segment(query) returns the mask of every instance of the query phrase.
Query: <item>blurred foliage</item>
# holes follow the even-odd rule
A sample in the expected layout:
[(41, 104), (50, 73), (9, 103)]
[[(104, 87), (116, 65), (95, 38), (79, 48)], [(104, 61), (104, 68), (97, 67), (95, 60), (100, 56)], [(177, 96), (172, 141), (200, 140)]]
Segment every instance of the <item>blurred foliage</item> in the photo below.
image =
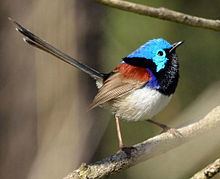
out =
[[(177, 51), (180, 61), (180, 81), (176, 92), (172, 101), (165, 110), (155, 117), (160, 121), (169, 124), (168, 120), (172, 120), (192, 102), (211, 84), (214, 83), (220, 79), (219, 71), (220, 63), (219, 57), (220, 55), (220, 49), (219, 32), (190, 27), (183, 25), (160, 20), (131, 13), (107, 7), (108, 15), (103, 26), (105, 29), (106, 39), (105, 50), (103, 54), (103, 71), (110, 71), (121, 59), (149, 39), (161, 37), (166, 39), (171, 42), (175, 42), (181, 40), (185, 41), (184, 45), (180, 47)], [(156, 7), (164, 7), (193, 15), (215, 19), (219, 18), (219, 14), (220, 2), (217, 0), (211, 1), (213, 2), (202, 0), (198, 1), (170, 1), (136, 0), (135, 2)], [(149, 124), (143, 122), (133, 123), (126, 123), (122, 122), (122, 131), (124, 138), (126, 144), (130, 145), (148, 138), (158, 133), (159, 129)], [(114, 120), (111, 120), (110, 124), (106, 132), (99, 149), (97, 149), (97, 154), (98, 158), (105, 156), (111, 153), (117, 149), (117, 141)], [(111, 178), (129, 178), (125, 171), (121, 174)]]

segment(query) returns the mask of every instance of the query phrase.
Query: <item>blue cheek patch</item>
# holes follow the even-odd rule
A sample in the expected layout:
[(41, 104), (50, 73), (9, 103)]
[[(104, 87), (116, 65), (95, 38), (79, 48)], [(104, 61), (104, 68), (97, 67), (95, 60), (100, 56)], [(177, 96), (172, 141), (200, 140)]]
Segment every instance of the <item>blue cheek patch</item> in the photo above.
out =
[(158, 72), (166, 66), (163, 64), (159, 64), (158, 66), (157, 64), (156, 71)]
[(157, 56), (152, 59), (153, 61), (156, 65), (156, 70), (158, 73), (161, 69), (165, 68), (165, 65), (168, 60), (166, 57), (159, 57)]

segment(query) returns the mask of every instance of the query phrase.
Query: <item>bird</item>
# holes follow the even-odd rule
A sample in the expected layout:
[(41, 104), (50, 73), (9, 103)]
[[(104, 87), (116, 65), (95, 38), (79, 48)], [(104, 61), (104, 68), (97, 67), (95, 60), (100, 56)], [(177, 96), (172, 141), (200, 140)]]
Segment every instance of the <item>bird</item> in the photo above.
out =
[(124, 145), (121, 132), (120, 123), (121, 120), (130, 121), (147, 121), (156, 125), (165, 130), (170, 128), (164, 124), (152, 120), (152, 118), (167, 106), (176, 90), (179, 78), (179, 61), (176, 52), (176, 48), (180, 46), (184, 41), (179, 41), (171, 44), (166, 40), (162, 38), (156, 38), (148, 41), (128, 55), (120, 60), (122, 61), (109, 73), (102, 73), (93, 68), (86, 65), (59, 50), (47, 42), (36, 35), (13, 19), (9, 18), (16, 26), (16, 30), (22, 34), (24, 41), (31, 45), (49, 53), (67, 63), (86, 73), (95, 80), (98, 91), (89, 107), (90, 111), (91, 110), (99, 106), (99, 107), (106, 108), (110, 110), (114, 116), (116, 124), (117, 134), (119, 149), (124, 149), (129, 148)]

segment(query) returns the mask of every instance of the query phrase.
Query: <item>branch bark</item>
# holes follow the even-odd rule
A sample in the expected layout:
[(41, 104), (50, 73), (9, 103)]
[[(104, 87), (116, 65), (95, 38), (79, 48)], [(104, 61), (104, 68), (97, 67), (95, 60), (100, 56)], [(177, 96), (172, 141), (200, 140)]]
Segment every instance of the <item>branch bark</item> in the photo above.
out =
[(206, 134), (211, 132), (215, 129), (220, 127), (220, 106), (218, 106), (209, 113), (204, 118), (197, 122), (182, 128), (176, 129), (181, 135), (174, 135), (169, 132), (163, 133), (133, 146), (134, 148), (129, 155), (122, 151), (118, 151), (117, 153), (106, 158), (102, 160), (88, 165), (83, 163), (80, 168), (72, 172), (67, 176), (63, 179), (94, 179), (101, 178), (108, 175), (115, 173), (130, 167), (136, 164), (154, 157), (166, 152), (187, 142), (195, 138)]
[(196, 173), (193, 177), (190, 178), (192, 179), (207, 179), (212, 178), (217, 174), (220, 172), (220, 159), (217, 159), (217, 160), (210, 164), (206, 167), (200, 171)]
[(184, 24), (190, 26), (202, 28), (209, 29), (217, 31), (220, 31), (220, 20), (217, 20), (207, 19), (199, 17), (193, 16), (179, 12), (168, 9), (163, 7), (157, 8), (156, 8), (149, 6), (134, 3), (126, 1), (120, 0), (95, 0), (98, 2), (107, 6), (108, 6), (126, 11), (136, 13), (142, 15), (153, 17), (160, 19), (161, 19), (178, 23)]

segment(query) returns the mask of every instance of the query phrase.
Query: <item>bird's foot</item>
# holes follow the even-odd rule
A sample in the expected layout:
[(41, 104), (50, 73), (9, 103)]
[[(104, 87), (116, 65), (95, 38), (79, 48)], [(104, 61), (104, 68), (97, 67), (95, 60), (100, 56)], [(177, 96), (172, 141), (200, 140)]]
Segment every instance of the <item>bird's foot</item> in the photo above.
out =
[(120, 150), (124, 152), (126, 155), (130, 157), (132, 152), (132, 151), (137, 150), (135, 147), (131, 146), (128, 147), (124, 146), (119, 148), (121, 149)]
[(160, 133), (168, 132), (173, 135), (177, 137), (181, 137), (182, 135), (177, 129), (173, 128), (170, 127), (166, 125), (149, 119), (146, 121), (149, 122), (161, 128), (162, 128), (162, 132)]
[(162, 129), (161, 134), (167, 132), (177, 137), (182, 137), (182, 135), (177, 129), (169, 127), (165, 125), (164, 126)]

